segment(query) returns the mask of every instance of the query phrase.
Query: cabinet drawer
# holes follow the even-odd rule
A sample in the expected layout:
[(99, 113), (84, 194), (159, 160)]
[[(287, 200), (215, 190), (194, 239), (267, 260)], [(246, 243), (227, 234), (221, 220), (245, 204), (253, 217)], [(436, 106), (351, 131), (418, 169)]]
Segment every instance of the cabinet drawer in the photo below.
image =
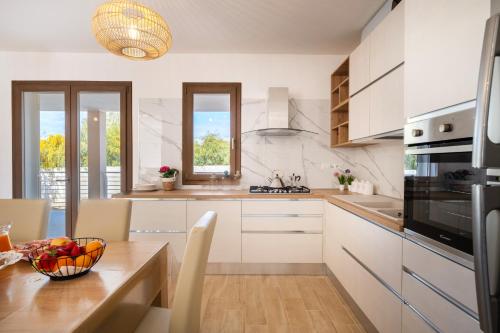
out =
[(352, 255), (343, 250), (342, 259), (342, 271), (340, 281), (359, 307), (373, 324), (379, 332), (390, 333), (401, 333), (401, 310), (402, 304), (401, 300), (384, 286), (369, 272), (354, 259)]
[(473, 318), (445, 299), (412, 276), (408, 272), (403, 272), (403, 296), (408, 303), (416, 308), (421, 314), (427, 318), (442, 332), (465, 333), (481, 332), (478, 321)]
[(242, 203), (242, 215), (286, 215), (290, 214), (311, 215), (323, 215), (323, 200), (281, 200), (277, 199), (273, 200), (267, 200), (244, 200)]
[(254, 234), (248, 233), (242, 235), (242, 257), (244, 263), (322, 263), (322, 234)]
[(131, 216), (131, 230), (169, 231), (186, 231), (186, 201), (180, 201), (174, 200), (170, 201), (164, 200), (155, 200), (153, 201), (133, 201)]
[(350, 252), (354, 255), (365, 265), (395, 290), (396, 292), (401, 293), (401, 274), (402, 252), (402, 237), (383, 228), (367, 221), (351, 213), (344, 211), (345, 213), (339, 216), (340, 223), (344, 223), (344, 229), (346, 232), (341, 236), (341, 244)]
[(436, 333), (436, 330), (433, 328), (425, 321), (408, 305), (404, 305), (402, 312), (402, 333)]
[(208, 211), (213, 211), (217, 213), (217, 222), (214, 233), (211, 247), (208, 262), (213, 263), (241, 263), (241, 201), (205, 201), (197, 200), (187, 202), (187, 222), (189, 231), (199, 219), (202, 216)]
[(475, 288), (475, 277), (473, 271), (455, 263), (417, 244), (405, 239), (403, 249), (403, 265), (424, 279), (428, 282), (470, 309), (477, 314), (477, 304)]
[(294, 217), (280, 216), (246, 216), (242, 218), (242, 231), (296, 231), (321, 232), (323, 227), (323, 218), (320, 216), (298, 216)]
[(181, 262), (183, 257), (187, 239), (186, 233), (143, 233), (131, 232), (129, 239), (131, 241), (168, 241), (170, 246), (174, 253), (177, 261)]

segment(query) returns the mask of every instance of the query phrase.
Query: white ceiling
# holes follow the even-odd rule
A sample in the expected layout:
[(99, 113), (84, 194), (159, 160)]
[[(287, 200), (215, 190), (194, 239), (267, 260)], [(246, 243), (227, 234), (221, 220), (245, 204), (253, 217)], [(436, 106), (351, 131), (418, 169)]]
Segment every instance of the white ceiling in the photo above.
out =
[[(308, 54), (344, 54), (350, 52), (358, 42), (362, 28), (384, 2), (384, 0), (142, 0), (141, 2), (151, 7), (160, 13), (170, 26), (173, 36), (173, 44), (171, 52), (186, 53), (285, 53)], [(0, 12), (0, 50), (19, 51), (104, 52), (91, 34), (90, 21), (95, 8), (105, 0), (4, 0)]]

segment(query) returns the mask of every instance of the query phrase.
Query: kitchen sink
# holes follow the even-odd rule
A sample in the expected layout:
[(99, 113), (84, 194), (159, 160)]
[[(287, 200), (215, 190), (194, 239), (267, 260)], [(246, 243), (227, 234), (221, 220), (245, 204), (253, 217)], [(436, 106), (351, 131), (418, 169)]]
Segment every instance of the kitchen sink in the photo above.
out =
[(384, 215), (386, 215), (392, 218), (396, 218), (401, 219), (403, 218), (403, 210), (401, 209), (377, 209), (376, 211)]
[(399, 202), (385, 201), (379, 201), (375, 202), (355, 202), (353, 203), (363, 207), (369, 208), (392, 209), (401, 209), (403, 205)]

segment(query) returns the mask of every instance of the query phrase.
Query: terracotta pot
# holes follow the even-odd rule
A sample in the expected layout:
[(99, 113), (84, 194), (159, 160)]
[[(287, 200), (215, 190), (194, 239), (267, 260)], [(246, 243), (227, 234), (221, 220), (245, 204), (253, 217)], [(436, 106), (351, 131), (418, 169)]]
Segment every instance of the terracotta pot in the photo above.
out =
[(169, 191), (174, 190), (175, 188), (175, 184), (176, 178), (174, 177), (172, 178), (162, 178), (162, 185), (164, 190)]

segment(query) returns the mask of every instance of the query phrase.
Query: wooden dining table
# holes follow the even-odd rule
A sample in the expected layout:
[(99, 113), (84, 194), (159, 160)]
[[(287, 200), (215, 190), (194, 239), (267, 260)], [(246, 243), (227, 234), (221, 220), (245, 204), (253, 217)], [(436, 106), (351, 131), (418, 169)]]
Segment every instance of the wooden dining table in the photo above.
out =
[(88, 274), (71, 280), (55, 281), (35, 271), (28, 262), (22, 261), (0, 270), (0, 332), (133, 332), (151, 304), (168, 308), (170, 296), (168, 292), (171, 279), (169, 265), (171, 257), (167, 242), (144, 242), (108, 242), (105, 253)]

